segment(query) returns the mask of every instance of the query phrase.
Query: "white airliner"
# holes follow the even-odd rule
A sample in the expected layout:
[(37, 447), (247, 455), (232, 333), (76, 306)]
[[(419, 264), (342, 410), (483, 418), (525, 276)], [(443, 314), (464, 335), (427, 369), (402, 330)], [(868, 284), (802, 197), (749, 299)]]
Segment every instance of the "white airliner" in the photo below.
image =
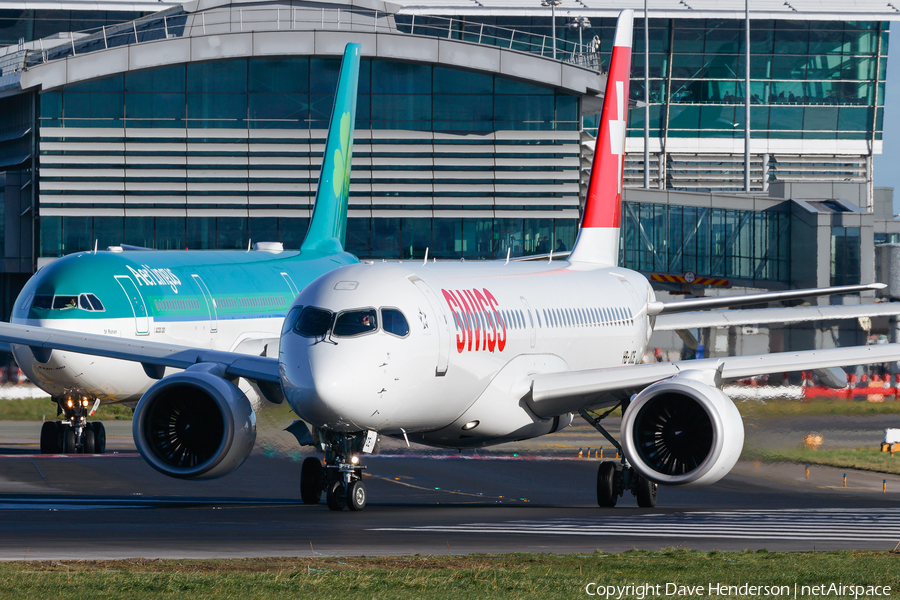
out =
[[(843, 385), (843, 375), (833, 367), (900, 360), (898, 344), (639, 365), (656, 322), (669, 314), (879, 288), (871, 285), (660, 302), (642, 274), (616, 266), (633, 15), (628, 9), (619, 16), (593, 167), (581, 228), (568, 260), (474, 263), (364, 263), (345, 266), (320, 276), (299, 293), (283, 322), (278, 359), (13, 325), (0, 325), (0, 340), (26, 345), (36, 352), (59, 349), (140, 362), (148, 373), (170, 366), (185, 371), (160, 378), (142, 397), (135, 411), (133, 430), (139, 452), (155, 469), (178, 478), (206, 478), (224, 475), (241, 465), (255, 442), (255, 417), (250, 403), (233, 382), (242, 376), (285, 398), (307, 426), (305, 441), (325, 453), (325, 466), (314, 456), (303, 461), (300, 495), (305, 503), (318, 503), (324, 491), (329, 508), (361, 510), (367, 502), (360, 457), (372, 451), (378, 434), (444, 447), (471, 448), (536, 437), (563, 429), (579, 414), (622, 450), (622, 462), (601, 462), (597, 480), (598, 504), (611, 507), (626, 490), (636, 495), (639, 506), (655, 506), (658, 485), (712, 484), (726, 475), (740, 456), (745, 433), (736, 405), (720, 390), (723, 382), (764, 373), (814, 369), (834, 385)], [(621, 445), (606, 432), (595, 412), (623, 407)], [(760, 311), (746, 311), (743, 322), (791, 321), (811, 317), (799, 307), (796, 319), (780, 308), (772, 320)], [(680, 327), (692, 327), (687, 314), (678, 314)], [(698, 322), (709, 323), (708, 313), (698, 313)]]

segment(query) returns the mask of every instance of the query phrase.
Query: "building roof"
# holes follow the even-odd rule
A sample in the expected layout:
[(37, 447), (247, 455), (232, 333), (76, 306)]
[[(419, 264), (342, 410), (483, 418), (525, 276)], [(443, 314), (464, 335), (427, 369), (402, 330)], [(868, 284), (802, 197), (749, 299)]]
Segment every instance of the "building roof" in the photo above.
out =
[[(841, 20), (865, 21), (878, 20), (887, 21), (900, 20), (900, 9), (888, 0), (750, 0), (751, 19), (776, 19), (826, 21)], [(528, 2), (521, 0), (398, 0), (403, 7), (400, 12), (406, 14), (474, 15), (497, 16), (547, 16), (549, 11), (536, 0)], [(651, 18), (695, 19), (700, 18), (743, 19), (745, 14), (745, 0), (648, 0), (648, 9)], [(634, 9), (636, 18), (643, 18), (644, 0), (565, 0), (557, 9), (557, 15), (615, 17), (622, 9)]]

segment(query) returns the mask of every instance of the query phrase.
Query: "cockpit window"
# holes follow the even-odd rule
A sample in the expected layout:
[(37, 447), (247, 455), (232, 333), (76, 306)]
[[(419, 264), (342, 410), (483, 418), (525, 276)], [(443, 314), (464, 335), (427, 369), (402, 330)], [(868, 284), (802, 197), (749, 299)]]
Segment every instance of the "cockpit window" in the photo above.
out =
[(323, 337), (328, 333), (334, 318), (334, 314), (330, 311), (311, 307), (306, 307), (301, 313), (294, 330), (301, 335), (305, 337)]
[(401, 337), (406, 337), (409, 333), (409, 325), (403, 314), (398, 309), (388, 308), (381, 308), (382, 318), (382, 325), (385, 332)]
[(294, 327), (295, 323), (299, 314), (303, 307), (301, 306), (293, 306), (289, 311), (284, 320), (282, 328), (282, 335), (283, 335), (292, 328)]
[(378, 325), (377, 320), (377, 311), (374, 309), (363, 309), (343, 312), (336, 317), (333, 333), (335, 337), (350, 337), (360, 335), (377, 330)]
[(77, 301), (78, 297), (73, 295), (55, 295), (53, 302), (53, 309), (62, 309), (77, 308)]
[(98, 297), (93, 294), (83, 294), (82, 296), (88, 300), (94, 311), (104, 311), (105, 309)]
[(45, 295), (39, 294), (35, 295), (31, 306), (34, 309), (39, 309), (48, 310), (52, 308), (53, 295)]

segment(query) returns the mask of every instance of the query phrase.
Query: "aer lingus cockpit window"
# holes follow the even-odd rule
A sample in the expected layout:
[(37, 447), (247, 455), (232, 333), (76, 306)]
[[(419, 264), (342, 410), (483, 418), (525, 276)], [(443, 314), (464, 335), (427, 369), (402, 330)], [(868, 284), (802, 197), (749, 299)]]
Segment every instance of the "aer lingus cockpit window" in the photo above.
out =
[(33, 299), (31, 306), (32, 309), (50, 310), (52, 308), (53, 296), (51, 295), (36, 294)]
[(409, 325), (403, 314), (398, 309), (388, 308), (381, 308), (382, 318), (382, 325), (385, 332), (400, 337), (406, 337), (409, 333)]
[(55, 295), (53, 302), (53, 309), (72, 309), (77, 308), (77, 301), (78, 297), (73, 295)]
[(103, 305), (97, 297), (93, 294), (80, 294), (79, 303), (80, 308), (90, 311), (104, 311), (105, 309)]
[(349, 337), (356, 336), (372, 332), (377, 330), (377, 311), (374, 308), (370, 309), (366, 309), (346, 311), (338, 315), (334, 324), (333, 335), (336, 337)]
[(305, 337), (322, 337), (326, 335), (331, 327), (335, 315), (331, 311), (310, 307), (306, 307), (302, 312), (294, 329), (296, 332)]
[(283, 335), (293, 328), (296, 321), (303, 307), (301, 306), (293, 306), (289, 311), (284, 320), (281, 333)]

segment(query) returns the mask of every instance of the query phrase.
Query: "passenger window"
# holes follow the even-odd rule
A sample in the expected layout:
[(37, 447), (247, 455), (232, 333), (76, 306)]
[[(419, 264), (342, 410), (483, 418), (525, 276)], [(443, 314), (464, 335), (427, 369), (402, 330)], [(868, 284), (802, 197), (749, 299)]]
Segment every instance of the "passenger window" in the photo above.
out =
[(77, 301), (78, 297), (73, 295), (55, 295), (53, 302), (53, 309), (64, 309), (77, 308)]
[(306, 307), (302, 311), (294, 329), (302, 336), (307, 337), (322, 337), (326, 335), (331, 327), (332, 322), (334, 318), (334, 314), (330, 311), (322, 309), (310, 307)]
[(301, 306), (293, 306), (289, 311), (284, 320), (281, 333), (283, 335), (293, 328), (294, 324), (297, 319), (299, 314), (303, 307)]
[(50, 310), (52, 307), (53, 295), (35, 295), (31, 307), (34, 309)]
[(409, 333), (409, 325), (403, 314), (397, 309), (381, 308), (383, 326), (384, 332), (400, 337), (406, 337)]
[(349, 337), (356, 336), (377, 330), (377, 313), (375, 309), (346, 311), (338, 315), (335, 321), (333, 331), (334, 336), (339, 337)]

